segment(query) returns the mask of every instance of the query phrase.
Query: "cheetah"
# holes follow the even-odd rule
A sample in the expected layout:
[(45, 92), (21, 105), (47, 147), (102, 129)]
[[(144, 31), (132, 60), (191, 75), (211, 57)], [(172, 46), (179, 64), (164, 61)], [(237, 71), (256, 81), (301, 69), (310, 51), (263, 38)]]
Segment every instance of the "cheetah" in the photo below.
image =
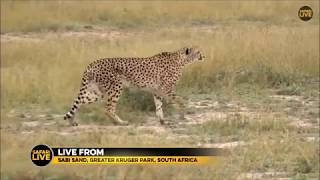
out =
[(92, 103), (97, 101), (100, 99), (105, 99), (105, 112), (113, 121), (113, 123), (120, 125), (126, 125), (129, 123), (121, 119), (116, 113), (116, 106), (119, 98), (124, 87), (131, 85), (147, 90), (153, 94), (154, 101), (156, 109), (156, 115), (159, 119), (161, 124), (165, 124), (162, 108), (163, 100), (171, 103), (180, 110), (180, 118), (184, 119), (184, 106), (183, 99), (175, 94), (174, 90), (176, 83), (181, 75), (185, 65), (202, 60), (204, 57), (198, 49), (194, 47), (185, 47), (172, 52), (162, 52), (150, 57), (138, 57), (124, 58), (120, 57), (114, 58), (105, 58), (97, 60), (88, 65), (83, 75), (79, 94), (75, 99), (70, 111), (65, 114), (64, 119), (69, 121), (72, 126), (77, 126), (78, 124), (74, 119), (76, 111), (83, 105)]

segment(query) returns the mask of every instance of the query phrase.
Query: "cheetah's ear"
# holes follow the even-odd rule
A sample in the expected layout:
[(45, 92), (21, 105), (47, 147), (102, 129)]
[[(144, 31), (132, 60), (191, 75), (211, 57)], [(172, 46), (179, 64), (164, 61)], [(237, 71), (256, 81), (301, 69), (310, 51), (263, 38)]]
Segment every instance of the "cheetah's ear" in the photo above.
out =
[(190, 49), (188, 48), (186, 48), (186, 55), (190, 54)]

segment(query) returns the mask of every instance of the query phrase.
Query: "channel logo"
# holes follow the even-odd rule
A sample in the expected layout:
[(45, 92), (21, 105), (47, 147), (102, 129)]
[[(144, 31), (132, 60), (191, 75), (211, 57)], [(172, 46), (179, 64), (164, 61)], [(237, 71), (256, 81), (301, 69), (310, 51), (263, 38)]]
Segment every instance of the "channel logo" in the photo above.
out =
[(38, 166), (45, 166), (49, 164), (53, 158), (53, 153), (50, 147), (46, 145), (38, 145), (34, 147), (31, 152), (31, 159), (34, 164)]

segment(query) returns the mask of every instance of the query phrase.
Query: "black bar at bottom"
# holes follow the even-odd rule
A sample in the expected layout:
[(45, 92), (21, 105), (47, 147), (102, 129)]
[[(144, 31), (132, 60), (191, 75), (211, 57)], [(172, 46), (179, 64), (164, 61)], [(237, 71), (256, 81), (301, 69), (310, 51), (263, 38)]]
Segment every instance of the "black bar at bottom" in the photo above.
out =
[[(74, 148), (62, 147), (60, 148), (52, 148), (54, 156), (59, 156), (58, 153), (58, 149), (60, 149), (60, 156), (71, 156), (72, 155), (66, 153), (66, 151), (70, 151), (72, 149), (76, 152), (77, 156), (91, 156), (89, 155), (80, 155), (80, 149), (86, 149), (90, 151), (95, 151), (93, 150), (99, 149), (99, 150), (103, 149), (103, 155), (99, 155), (102, 156), (221, 156), (225, 154), (224, 150), (220, 148)], [(61, 152), (64, 152), (63, 155), (61, 155)]]

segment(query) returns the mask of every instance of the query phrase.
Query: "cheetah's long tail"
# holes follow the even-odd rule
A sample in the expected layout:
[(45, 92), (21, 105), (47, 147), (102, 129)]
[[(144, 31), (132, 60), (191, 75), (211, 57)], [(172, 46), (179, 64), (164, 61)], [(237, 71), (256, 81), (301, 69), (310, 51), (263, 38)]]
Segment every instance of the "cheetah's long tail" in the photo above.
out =
[(70, 111), (67, 112), (64, 117), (64, 120), (71, 119), (71, 120), (73, 119), (76, 112), (79, 108), (80, 106), (83, 102), (83, 97), (86, 93), (86, 90), (88, 86), (89, 81), (92, 80), (92, 73), (87, 69), (84, 74), (82, 79), (82, 83), (81, 86), (80, 91), (77, 97), (74, 101)]
[(75, 99), (71, 108), (70, 111), (67, 112), (64, 117), (64, 120), (71, 119), (71, 120), (73, 119), (76, 112), (79, 108), (81, 104), (81, 97), (84, 93), (83, 91), (85, 90), (82, 90), (86, 88), (84, 85), (80, 90), (80, 91), (79, 95)]

